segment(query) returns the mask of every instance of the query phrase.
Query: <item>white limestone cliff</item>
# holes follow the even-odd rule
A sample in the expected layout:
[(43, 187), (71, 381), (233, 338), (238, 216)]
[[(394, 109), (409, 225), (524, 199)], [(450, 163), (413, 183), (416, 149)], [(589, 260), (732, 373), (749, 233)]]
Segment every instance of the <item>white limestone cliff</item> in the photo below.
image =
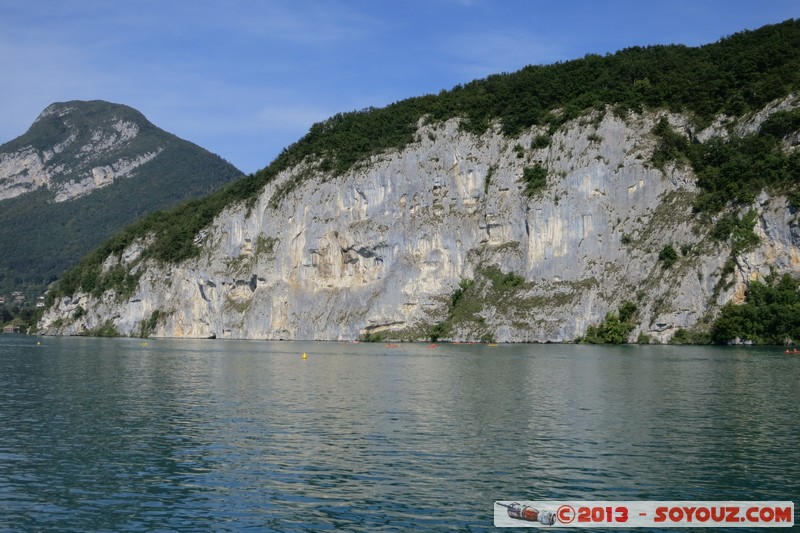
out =
[(51, 178), (40, 153), (31, 147), (26, 148), (9, 154), (0, 154), (0, 200), (11, 198), (27, 193), (42, 187), (47, 187), (51, 182)]
[[(650, 133), (663, 112), (618, 117), (609, 111), (570, 122), (553, 135), (547, 148), (531, 149), (533, 138), (545, 132), (535, 128), (512, 140), (496, 130), (477, 137), (459, 130), (457, 121), (419, 126), (416, 141), (402, 150), (382, 154), (340, 177), (318, 176), (292, 189), (274, 209), (269, 203), (279, 186), (305, 169), (292, 168), (266, 187), (253, 207), (230, 206), (196, 240), (202, 247), (201, 257), (177, 265), (137, 264), (142, 273), (137, 291), (121, 302), (112, 291), (97, 298), (83, 293), (57, 301), (41, 319), (44, 333), (77, 334), (110, 321), (121, 335), (137, 335), (152, 317), (157, 317), (152, 336), (264, 339), (353, 339), (376, 331), (399, 335), (417, 332), (418, 337), (446, 316), (450, 297), (463, 279), (474, 279), (491, 266), (524, 278), (525, 284), (506, 301), (486, 301), (474, 316), (482, 332), (467, 324), (455, 326), (452, 339), (476, 339), (485, 330), (498, 342), (557, 342), (574, 340), (626, 301), (633, 301), (639, 309), (634, 339), (640, 332), (665, 342), (680, 328), (692, 327), (728, 301), (742, 297), (747, 282), (771, 271), (800, 273), (800, 229), (786, 199), (762, 194), (757, 202), (759, 246), (738, 258), (732, 283), (723, 283), (723, 270), (731, 252), (728, 244), (713, 241), (691, 211), (696, 181), (689, 168), (668, 166), (663, 172), (649, 164), (656, 138)], [(547, 188), (530, 199), (522, 193), (522, 170), (537, 163), (548, 168)], [(135, 243), (118, 259), (110, 256), (104, 268), (135, 263), (145, 243)], [(665, 270), (657, 257), (666, 244), (683, 251), (676, 265)], [(668, 115), (672, 124), (684, 127), (689, 119), (680, 115)], [(697, 136), (720, 134), (722, 128), (713, 126)], [(750, 119), (756, 126), (767, 115)]]

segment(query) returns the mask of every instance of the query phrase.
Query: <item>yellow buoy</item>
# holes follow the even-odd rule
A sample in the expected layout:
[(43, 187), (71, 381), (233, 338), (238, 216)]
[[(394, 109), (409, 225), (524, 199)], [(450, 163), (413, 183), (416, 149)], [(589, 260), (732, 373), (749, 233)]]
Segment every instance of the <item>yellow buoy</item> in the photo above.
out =
[(304, 352), (302, 355), (302, 359), (305, 360), (307, 359), (307, 354)]

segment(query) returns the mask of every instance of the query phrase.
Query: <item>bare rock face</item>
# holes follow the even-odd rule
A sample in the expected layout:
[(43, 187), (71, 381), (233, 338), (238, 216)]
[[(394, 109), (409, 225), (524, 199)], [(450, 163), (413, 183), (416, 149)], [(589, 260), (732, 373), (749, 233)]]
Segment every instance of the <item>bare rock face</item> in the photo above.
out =
[(41, 155), (31, 147), (26, 147), (16, 152), (0, 154), (0, 200), (11, 198), (30, 192), (40, 187), (46, 187), (52, 182)]
[[(784, 198), (763, 195), (755, 205), (760, 246), (739, 258), (732, 279), (724, 280), (730, 245), (713, 241), (691, 211), (696, 179), (689, 168), (670, 166), (661, 171), (650, 164), (655, 141), (651, 130), (664, 113), (618, 117), (610, 112), (583, 117), (562, 127), (544, 148), (532, 148), (534, 139), (547, 132), (534, 129), (514, 139), (493, 130), (479, 137), (460, 131), (457, 121), (419, 126), (416, 142), (399, 151), (385, 153), (341, 177), (305, 180), (273, 208), (269, 202), (280, 186), (305, 168), (292, 168), (266, 187), (253, 208), (230, 207), (198, 238), (203, 250), (200, 258), (175, 265), (138, 264), (143, 270), (135, 295), (121, 302), (111, 291), (97, 298), (82, 293), (59, 301), (43, 317), (42, 326), (47, 333), (76, 334), (111, 320), (118, 333), (135, 336), (149, 319), (158, 316), (152, 335), (170, 337), (223, 337), (257, 339), (352, 339), (377, 332), (400, 338), (424, 338), (432, 326), (448, 317), (453, 297), (463, 280), (481, 281), (482, 297), (466, 318), (453, 322), (452, 340), (475, 340), (488, 333), (498, 342), (558, 342), (574, 340), (627, 300), (638, 306), (638, 326), (632, 335), (644, 334), (661, 341), (715, 313), (726, 302), (741, 296), (747, 283), (776, 269), (780, 272), (800, 272), (797, 220)], [(521, 179), (526, 169), (539, 165), (547, 169), (547, 185), (529, 197)], [(659, 252), (668, 245), (682, 252), (677, 262), (668, 269), (658, 260)], [(668, 115), (671, 124), (688, 124), (687, 117)], [(513, 289), (502, 289), (498, 273), (512, 281)], [(137, 250), (129, 250), (120, 261), (133, 261)]]
[(91, 168), (88, 176), (78, 181), (72, 179), (55, 187), (55, 201), (60, 202), (74, 199), (88, 194), (94, 190), (113, 184), (115, 180), (121, 179), (132, 175), (136, 168), (154, 159), (162, 150), (151, 152), (144, 153), (134, 158), (120, 158), (112, 163)]

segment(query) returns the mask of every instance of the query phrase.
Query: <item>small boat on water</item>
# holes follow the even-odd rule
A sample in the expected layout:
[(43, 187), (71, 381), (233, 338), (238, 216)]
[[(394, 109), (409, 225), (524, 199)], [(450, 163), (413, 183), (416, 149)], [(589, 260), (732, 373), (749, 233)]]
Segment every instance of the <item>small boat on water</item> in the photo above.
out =
[(438, 344), (434, 343), (432, 343), (427, 345), (427, 348), (434, 348), (438, 347)]
[(799, 351), (796, 347), (791, 350), (787, 349), (785, 350), (784, 354), (799, 355), (800, 355), (800, 349)]
[(400, 344), (388, 343), (384, 345), (387, 348), (398, 348)]

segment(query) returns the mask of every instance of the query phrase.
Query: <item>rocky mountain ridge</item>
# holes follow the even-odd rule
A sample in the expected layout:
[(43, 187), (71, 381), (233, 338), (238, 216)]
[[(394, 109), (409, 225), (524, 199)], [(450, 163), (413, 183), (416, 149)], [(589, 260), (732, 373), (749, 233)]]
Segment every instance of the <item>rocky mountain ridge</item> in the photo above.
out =
[(44, 291), (45, 287), (89, 250), (130, 223), (155, 210), (168, 208), (185, 200), (202, 196), (240, 177), (242, 173), (216, 155), (156, 127), (139, 112), (127, 106), (101, 101), (72, 101), (53, 104), (44, 109), (25, 134), (0, 146), (0, 295), (22, 290), (30, 297)]
[[(794, 206), (784, 197), (765, 190), (747, 210), (755, 210), (758, 245), (733, 257), (731, 244), (711, 238), (712, 223), (700, 221), (691, 208), (699, 189), (691, 167), (672, 162), (659, 169), (651, 161), (657, 142), (652, 130), (664, 116), (675, 130), (698, 140), (754, 131), (776, 110), (798, 108), (798, 96), (790, 95), (736, 121), (722, 115), (708, 127), (698, 130), (688, 114), (660, 111), (617, 114), (610, 107), (570, 120), (551, 135), (545, 127), (533, 127), (511, 137), (494, 127), (479, 135), (463, 131), (457, 119), (419, 123), (412, 143), (403, 149), (383, 152), (337, 177), (317, 170), (318, 161), (308, 159), (280, 173), (253, 202), (229, 206), (196, 239), (201, 255), (172, 265), (142, 257), (150, 237), (134, 241), (120, 254), (107, 256), (102, 272), (125, 271), (138, 280), (130, 295), (113, 288), (99, 294), (83, 291), (58, 299), (40, 321), (44, 333), (79, 334), (106, 329), (122, 335), (264, 339), (427, 339), (433, 330), (450, 340), (491, 340), (503, 342), (565, 342), (580, 337), (627, 301), (638, 308), (632, 339), (640, 335), (667, 342), (678, 330), (708, 322), (726, 302), (742, 300), (747, 283), (772, 273), (800, 273), (800, 232)], [(546, 169), (546, 185), (526, 195), (526, 171), (538, 167)], [(666, 247), (681, 251), (667, 267), (659, 255)], [(471, 301), (458, 300), (469, 287)]]
[[(125, 157), (118, 153), (140, 133), (140, 126), (128, 116), (111, 115), (106, 117), (98, 124), (87, 124), (86, 113), (80, 113), (82, 103), (57, 103), (49, 106), (38, 116), (27, 135), (32, 138), (39, 129), (59, 127), (62, 131), (57, 144), (37, 148), (33, 139), (28, 145), (24, 136), (13, 144), (20, 146), (16, 150), (6, 145), (0, 156), (0, 200), (11, 198), (45, 187), (54, 193), (54, 201), (59, 202), (73, 199), (110, 184), (115, 180), (128, 176), (138, 167), (151, 160), (163, 150), (163, 146), (154, 146), (153, 150), (130, 157)], [(43, 123), (57, 121), (59, 125)], [(125, 110), (133, 115), (134, 110)]]

